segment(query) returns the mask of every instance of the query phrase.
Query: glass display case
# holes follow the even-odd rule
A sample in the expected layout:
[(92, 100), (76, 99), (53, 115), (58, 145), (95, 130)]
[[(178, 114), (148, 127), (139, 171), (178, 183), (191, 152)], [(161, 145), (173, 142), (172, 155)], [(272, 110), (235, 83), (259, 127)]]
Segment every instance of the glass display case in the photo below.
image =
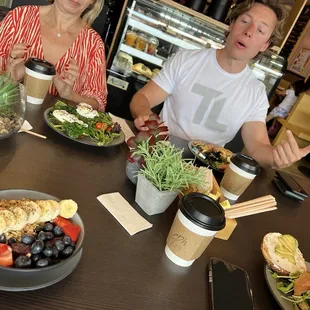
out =
[(268, 50), (263, 53), (258, 54), (250, 63), (249, 65), (256, 77), (265, 84), (267, 93), (269, 100), (270, 100), (280, 82), (281, 79), (285, 72), (287, 68), (287, 62), (285, 58), (276, 54), (269, 50)]
[[(111, 87), (115, 87), (119, 90), (130, 92), (125, 96), (129, 102), (131, 97), (149, 80), (157, 74), (167, 59), (181, 49), (192, 49), (211, 48), (220, 49), (224, 47), (226, 34), (228, 30), (228, 26), (211, 18), (170, 0), (129, 0), (125, 3), (116, 34), (115, 34), (108, 57), (107, 71), (108, 77), (107, 84), (111, 93)], [(258, 78), (265, 83), (269, 98), (278, 84), (284, 72), (284, 59), (271, 52), (261, 54), (251, 63), (251, 67)]]
[(111, 63), (111, 70), (122, 74), (125, 76), (132, 76), (141, 75), (147, 78), (152, 78), (158, 71), (169, 57), (180, 49), (200, 49), (205, 47), (222, 48), (224, 45), (226, 24), (222, 28), (198, 19), (160, 1), (140, 0), (136, 0), (126, 7), (126, 15), (124, 16), (125, 24), (122, 33), (119, 34), (119, 42)]

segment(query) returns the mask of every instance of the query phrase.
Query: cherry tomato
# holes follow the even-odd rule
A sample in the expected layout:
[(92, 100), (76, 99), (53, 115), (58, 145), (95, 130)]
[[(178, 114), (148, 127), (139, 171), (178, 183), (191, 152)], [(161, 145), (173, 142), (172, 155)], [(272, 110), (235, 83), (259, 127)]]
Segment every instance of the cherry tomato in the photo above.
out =
[(96, 129), (100, 130), (103, 126), (103, 123), (99, 123), (101, 122), (97, 123), (96, 124)]

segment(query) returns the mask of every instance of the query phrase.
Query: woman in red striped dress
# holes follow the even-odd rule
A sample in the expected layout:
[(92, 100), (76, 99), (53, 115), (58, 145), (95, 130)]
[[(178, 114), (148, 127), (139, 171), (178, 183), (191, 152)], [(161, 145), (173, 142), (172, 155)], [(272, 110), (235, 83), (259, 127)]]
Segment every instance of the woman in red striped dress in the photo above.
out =
[(0, 70), (9, 72), (14, 79), (18, 81), (22, 80), (25, 72), (24, 63), (29, 57), (35, 57), (46, 60), (54, 64), (57, 72), (50, 89), (50, 93), (77, 103), (85, 102), (102, 111), (105, 109), (107, 96), (106, 77), (106, 69), (104, 44), (100, 37), (90, 26), (102, 9), (103, 0), (51, 0), (51, 5), (43, 6), (22, 6), (10, 11), (0, 25)]

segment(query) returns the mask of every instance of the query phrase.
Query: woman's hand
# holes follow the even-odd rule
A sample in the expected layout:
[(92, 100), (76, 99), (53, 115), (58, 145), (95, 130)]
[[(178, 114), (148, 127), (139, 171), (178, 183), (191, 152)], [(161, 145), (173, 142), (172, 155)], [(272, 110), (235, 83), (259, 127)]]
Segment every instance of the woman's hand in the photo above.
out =
[(73, 89), (74, 84), (77, 79), (79, 75), (79, 67), (76, 61), (73, 59), (69, 65), (65, 65), (65, 69), (63, 73), (60, 75), (55, 76), (53, 80), (55, 86), (58, 92), (59, 96), (65, 99), (70, 100), (72, 99)]
[(30, 47), (32, 45), (28, 45), (23, 43), (18, 43), (13, 46), (11, 50), (8, 58), (7, 71), (10, 75), (15, 81), (19, 81), (23, 79), (25, 72), (24, 61), (24, 57), (27, 51)]

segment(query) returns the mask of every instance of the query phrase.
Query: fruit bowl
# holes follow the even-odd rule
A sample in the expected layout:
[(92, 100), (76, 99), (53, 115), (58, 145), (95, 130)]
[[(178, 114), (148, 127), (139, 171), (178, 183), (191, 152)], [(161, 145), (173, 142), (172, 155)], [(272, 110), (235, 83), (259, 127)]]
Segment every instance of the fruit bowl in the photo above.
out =
[[(76, 242), (74, 251), (70, 257), (61, 260), (55, 264), (49, 266), (37, 268), (31, 267), (27, 268), (5, 267), (0, 267), (0, 290), (9, 291), (23, 291), (39, 289), (49, 286), (61, 280), (67, 276), (77, 267), (82, 255), (82, 248), (84, 237), (84, 226), (81, 218), (77, 212), (70, 220), (74, 224), (78, 225), (81, 229), (78, 239)], [(0, 199), (15, 199), (17, 200), (27, 198), (34, 200), (60, 200), (55, 197), (44, 193), (34, 191), (17, 189), (10, 190), (0, 190)]]

